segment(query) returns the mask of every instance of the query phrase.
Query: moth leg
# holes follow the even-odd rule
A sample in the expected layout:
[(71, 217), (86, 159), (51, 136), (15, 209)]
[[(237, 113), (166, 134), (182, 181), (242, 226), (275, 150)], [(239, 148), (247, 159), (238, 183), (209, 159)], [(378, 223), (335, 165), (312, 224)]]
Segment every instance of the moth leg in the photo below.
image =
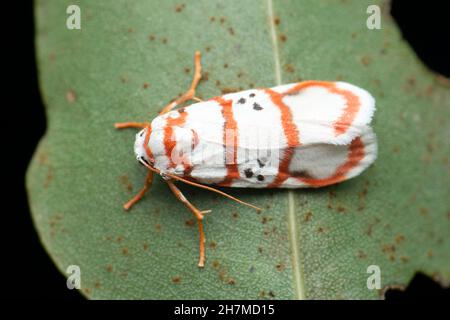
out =
[(125, 210), (129, 210), (132, 206), (142, 199), (145, 194), (151, 186), (152, 185), (153, 177), (153, 172), (149, 170), (147, 173), (146, 179), (144, 183), (144, 185), (137, 195), (136, 194), (133, 198), (123, 205), (123, 207)]
[(167, 180), (167, 184), (176, 197), (192, 212), (195, 217), (197, 221), (198, 228), (199, 234), (199, 258), (198, 267), (204, 267), (205, 257), (205, 238), (202, 221), (203, 220), (203, 216), (202, 212), (190, 203), (181, 192), (175, 185), (173, 181)]
[(145, 128), (151, 125), (147, 122), (119, 122), (114, 124), (116, 129), (133, 128)]
[(178, 105), (179, 105), (189, 100), (196, 98), (197, 99), (195, 100), (200, 99), (195, 97), (195, 91), (201, 78), (201, 55), (200, 51), (196, 51), (195, 53), (194, 60), (195, 68), (192, 82), (190, 87), (182, 96), (177, 99), (176, 99), (170, 103), (161, 110), (159, 114), (164, 114), (170, 111)]

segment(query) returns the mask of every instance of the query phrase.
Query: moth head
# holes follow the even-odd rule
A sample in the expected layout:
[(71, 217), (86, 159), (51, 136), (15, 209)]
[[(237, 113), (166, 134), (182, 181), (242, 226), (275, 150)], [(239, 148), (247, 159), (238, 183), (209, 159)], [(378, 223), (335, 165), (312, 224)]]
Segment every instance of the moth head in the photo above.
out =
[[(153, 159), (150, 158), (145, 148), (145, 142), (148, 132), (149, 128), (144, 128), (136, 134), (135, 142), (134, 146), (134, 150), (136, 158), (139, 162), (143, 161), (150, 165), (153, 163)], [(148, 146), (149, 150), (151, 149)]]

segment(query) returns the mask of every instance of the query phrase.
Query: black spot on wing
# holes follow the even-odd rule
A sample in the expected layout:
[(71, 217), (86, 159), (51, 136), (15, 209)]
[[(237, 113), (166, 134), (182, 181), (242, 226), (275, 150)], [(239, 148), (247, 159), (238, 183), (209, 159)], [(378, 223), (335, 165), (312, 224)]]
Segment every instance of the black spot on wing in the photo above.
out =
[(263, 110), (263, 106), (262, 108), (258, 103), (255, 103), (257, 102), (253, 103), (253, 109), (257, 111)]
[(247, 178), (251, 178), (253, 176), (253, 172), (252, 169), (248, 168), (244, 170), (244, 173)]
[(265, 164), (262, 160), (258, 159), (257, 160), (259, 167), (264, 167), (265, 165)]
[(246, 100), (245, 98), (241, 98), (236, 102), (239, 104), (245, 104)]
[(255, 93), (250, 93), (249, 96), (251, 98), (255, 97)]
[(263, 175), (258, 175), (257, 178), (258, 181), (264, 181), (264, 179), (265, 179)]

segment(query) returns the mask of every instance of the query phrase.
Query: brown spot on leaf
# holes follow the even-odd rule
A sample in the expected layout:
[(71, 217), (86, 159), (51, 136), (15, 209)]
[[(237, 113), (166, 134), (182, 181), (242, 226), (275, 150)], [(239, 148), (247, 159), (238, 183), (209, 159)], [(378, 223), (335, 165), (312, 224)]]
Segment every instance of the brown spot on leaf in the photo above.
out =
[(189, 219), (185, 221), (185, 225), (191, 227), (195, 225), (195, 220), (193, 219)]
[(177, 284), (181, 283), (181, 278), (180, 276), (176, 276), (171, 278), (172, 282), (172, 283)]
[(365, 204), (367, 193), (368, 195), (368, 189), (369, 183), (367, 180), (363, 188), (358, 194), (359, 202), (357, 210), (360, 211), (361, 211), (365, 208)]
[(209, 244), (209, 248), (214, 249), (212, 250), (216, 249), (217, 245), (218, 244), (214, 241), (211, 241)]
[(91, 289), (86, 287), (84, 288), (82, 288), (82, 290), (85, 294), (89, 295), (91, 293)]
[(101, 287), (101, 283), (98, 279), (94, 284), (94, 286), (97, 290), (98, 289)]
[(47, 153), (42, 151), (38, 153), (38, 164), (41, 165), (47, 165), (48, 163), (48, 155)]
[(313, 212), (309, 211), (308, 212), (304, 214), (303, 221), (304, 222), (306, 223), (307, 222), (311, 221), (312, 217), (312, 213)]
[(70, 89), (66, 92), (66, 101), (71, 104), (75, 102), (76, 100), (76, 94), (74, 90)]
[(365, 233), (367, 234), (365, 235), (371, 236), (373, 231), (373, 227), (379, 223), (380, 221), (380, 219), (379, 218), (375, 218), (373, 222), (369, 223), (369, 224)]
[(261, 219), (262, 224), (266, 224), (268, 222), (272, 221), (272, 218), (271, 217), (263, 216)]
[(427, 216), (429, 213), (428, 209), (423, 207), (422, 206), (419, 210), (421, 215), (423, 216)]
[(159, 232), (160, 232), (162, 227), (161, 224), (156, 224), (155, 227), (156, 231)]
[(222, 94), (225, 94), (232, 93), (240, 91), (239, 88), (233, 87), (225, 87), (221, 89)]
[(285, 34), (281, 34), (280, 33), (279, 38), (281, 42), (286, 42), (287, 40), (287, 36)]
[(399, 244), (401, 243), (405, 240), (405, 236), (401, 234), (400, 234), (396, 236), (395, 241), (398, 245)]
[(231, 27), (229, 27), (228, 30), (229, 34), (232, 36), (235, 34), (234, 29)]
[(183, 4), (177, 4), (175, 7), (175, 12), (178, 13), (184, 10), (185, 6), (184, 2)]
[(152, 34), (151, 33), (148, 37), (148, 38), (150, 41), (154, 41), (156, 37)]
[(286, 64), (285, 67), (286, 72), (291, 73), (295, 72), (295, 68), (294, 65), (290, 64)]
[(363, 259), (367, 258), (367, 254), (361, 250), (359, 250), (357, 254), (357, 257), (361, 259)]
[(446, 76), (441, 75), (437, 74), (439, 75), (436, 75), (435, 79), (437, 83), (443, 86), (450, 88), (450, 78), (444, 77)]
[(363, 56), (361, 59), (361, 63), (365, 66), (367, 66), (371, 64), (372, 60), (369, 56), (365, 55), (367, 56)]
[(279, 26), (281, 21), (279, 17), (275, 17), (274, 20), (274, 24), (277, 26)]
[(400, 258), (401, 262), (405, 263), (409, 261), (411, 259), (407, 256), (401, 256)]
[(129, 255), (129, 251), (128, 248), (124, 247), (121, 249), (121, 251), (123, 256), (128, 256)]
[(412, 77), (408, 77), (407, 80), (407, 84), (412, 87), (416, 85), (416, 80), (414, 76), (410, 76)]
[(386, 244), (382, 246), (382, 252), (386, 253), (391, 254), (395, 253), (396, 249), (395, 245), (391, 244)]
[(119, 177), (119, 179), (120, 183), (125, 187), (128, 192), (129, 192), (133, 191), (133, 187), (129, 180), (129, 179), (128, 175), (124, 174)]
[(128, 80), (128, 76), (124, 75), (123, 75), (121, 76), (120, 77), (120, 81), (123, 83), (127, 83), (129, 79)]
[(317, 232), (320, 233), (325, 233), (327, 229), (324, 227), (320, 226), (317, 228)]
[[(60, 214), (55, 214), (51, 216), (50, 216), (49, 220), (50, 230), (50, 235), (53, 239), (54, 238), (58, 230), (58, 227), (62, 217)], [(62, 231), (64, 231), (64, 229), (59, 229)]]
[(111, 273), (113, 270), (112, 264), (111, 266), (110, 264), (105, 267), (105, 268), (107, 272)]
[(235, 285), (236, 283), (235, 279), (231, 278), (230, 277), (227, 281), (227, 284), (231, 285)]
[(329, 209), (333, 209), (333, 200), (336, 196), (336, 194), (334, 190), (332, 190), (328, 192), (328, 201), (327, 208)]
[(54, 167), (49, 164), (47, 167), (47, 174), (45, 178), (43, 187), (46, 188), (48, 188), (54, 177), (53, 168)]
[(144, 82), (143, 84), (143, 88), (146, 89), (150, 87), (150, 84), (148, 82)]
[(285, 265), (284, 263), (280, 263), (276, 265), (276, 269), (279, 271), (283, 271), (285, 269)]
[(400, 151), (400, 146), (399, 145), (395, 145), (392, 150), (394, 154), (395, 152), (397, 155)]

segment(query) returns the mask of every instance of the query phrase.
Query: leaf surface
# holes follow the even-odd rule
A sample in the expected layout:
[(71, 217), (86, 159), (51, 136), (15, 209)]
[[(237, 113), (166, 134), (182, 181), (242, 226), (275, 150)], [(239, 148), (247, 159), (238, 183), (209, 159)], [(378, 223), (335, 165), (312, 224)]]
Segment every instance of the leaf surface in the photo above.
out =
[[(426, 69), (403, 40), (389, 13), (387, 1), (237, 1), (104, 1), (76, 1), (81, 9), (81, 30), (67, 30), (66, 2), (38, 0), (36, 4), (38, 60), (41, 86), (48, 119), (48, 130), (40, 143), (27, 173), (27, 185), (33, 217), (43, 244), (62, 273), (70, 265), (81, 266), (82, 292), (89, 298), (136, 299), (218, 299), (379, 298), (381, 291), (367, 289), (368, 265), (380, 266), (382, 287), (407, 284), (418, 270), (447, 282), (450, 276), (449, 166), (448, 162), (450, 93), (448, 85)], [(379, 154), (376, 163), (360, 176), (335, 186), (311, 190), (225, 190), (243, 200), (265, 208), (261, 213), (205, 191), (181, 185), (187, 197), (202, 210), (211, 209), (205, 220), (207, 260), (204, 270), (197, 267), (198, 235), (190, 213), (174, 197), (161, 179), (157, 179), (147, 196), (128, 213), (121, 206), (141, 188), (146, 170), (137, 164), (133, 152), (134, 130), (115, 131), (113, 122), (151, 120), (166, 103), (188, 88), (191, 81), (194, 50), (203, 51), (204, 76), (197, 94), (206, 99), (226, 92), (313, 79), (347, 81), (369, 90), (378, 101), (373, 126), (378, 136)], [(368, 30), (366, 8), (375, 2), (382, 8), (382, 30)]]

